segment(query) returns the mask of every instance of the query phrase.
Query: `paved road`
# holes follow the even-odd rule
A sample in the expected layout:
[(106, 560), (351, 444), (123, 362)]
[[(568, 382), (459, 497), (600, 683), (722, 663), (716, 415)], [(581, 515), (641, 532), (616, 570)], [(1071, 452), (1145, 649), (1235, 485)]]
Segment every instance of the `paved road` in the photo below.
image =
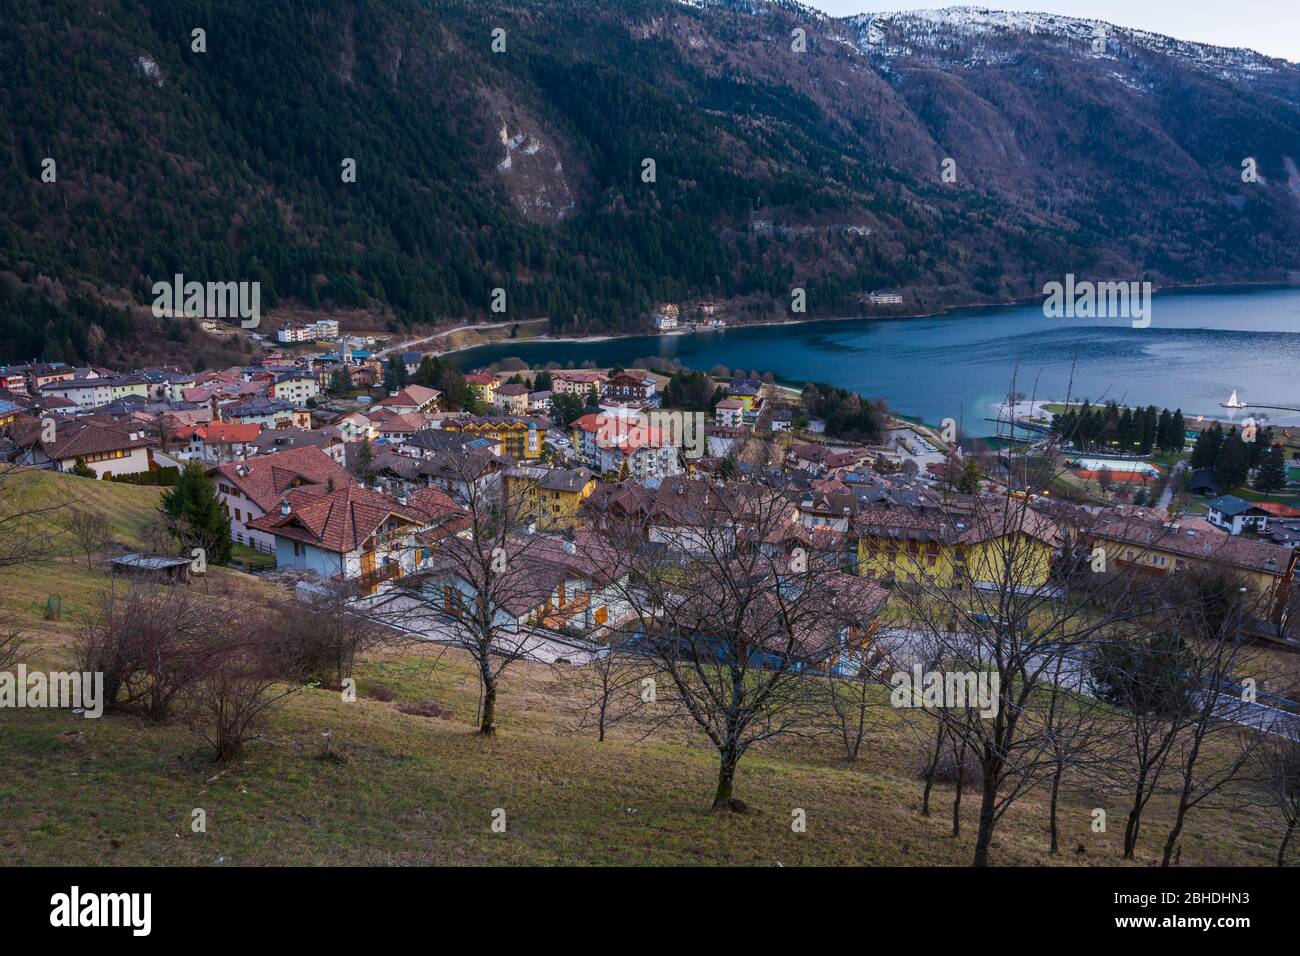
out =
[(1187, 466), (1187, 458), (1177, 462), (1171, 471), (1164, 490), (1155, 505), (1155, 510), (1159, 513), (1167, 512), (1175, 491), (1181, 488), (1181, 477)]
[(381, 350), (375, 354), (376, 359), (381, 359), (396, 351), (405, 351), (416, 345), (436, 339), (445, 337), (459, 331), (493, 329), (507, 326), (533, 324), (549, 320), (542, 318), (540, 319), (512, 320), (494, 323), (472, 324), (464, 325), (431, 335), (390, 346)]
[[(902, 628), (882, 628), (876, 639), (887, 649), (894, 668), (909, 669), (916, 663), (928, 668), (935, 644), (940, 644), (945, 654), (959, 653), (974, 657), (982, 656), (976, 635), (962, 632), (944, 632), (938, 635), (925, 631)], [(1300, 715), (1259, 702), (1249, 703), (1236, 694), (1216, 693), (1215, 714), (1221, 719), (1279, 736), (1300, 739)], [(1067, 655), (1062, 663), (1059, 685), (1072, 691), (1092, 697), (1086, 655)], [(1043, 665), (1042, 676), (1049, 681), (1056, 676), (1056, 662), (1043, 655), (1029, 660), (1030, 667)]]
[[(398, 592), (391, 591), (357, 601), (358, 610), (387, 627), (440, 644), (457, 645), (456, 636), (443, 620), (425, 603)], [(527, 629), (500, 642), (500, 653), (505, 656), (517, 656), (528, 660), (550, 664), (562, 659), (574, 665), (588, 664), (607, 649), (604, 645), (564, 636), (540, 629)]]

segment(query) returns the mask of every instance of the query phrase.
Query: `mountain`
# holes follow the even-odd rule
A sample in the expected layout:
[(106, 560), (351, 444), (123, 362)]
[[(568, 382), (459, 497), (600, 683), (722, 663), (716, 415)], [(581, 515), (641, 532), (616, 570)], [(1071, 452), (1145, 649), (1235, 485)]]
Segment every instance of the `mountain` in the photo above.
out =
[[(328, 308), (353, 327), (398, 329), (409, 324), (548, 316), (555, 331), (571, 334), (643, 328), (652, 303), (706, 297), (725, 303), (740, 320), (788, 312), (792, 287), (806, 288), (809, 315), (855, 314), (862, 293), (888, 285), (905, 291), (907, 311), (1032, 296), (1063, 274), (1165, 283), (1279, 281), (1300, 267), (1300, 67), (1284, 61), (1068, 17), (962, 9), (829, 18), (788, 0), (323, 0), (312, 3), (12, 0), (0, 46), (0, 109), (8, 120), (0, 144), (0, 359), (167, 356), (202, 364), (231, 352), (186, 320), (155, 319), (147, 310), (155, 280), (259, 281), (270, 317)], [(506, 290), (506, 315), (489, 312), (496, 288)], [(343, 182), (344, 160), (355, 160), (356, 182)], [(58, 181), (41, 181), (53, 158)], [(1247, 157), (1258, 178), (1243, 182)]]

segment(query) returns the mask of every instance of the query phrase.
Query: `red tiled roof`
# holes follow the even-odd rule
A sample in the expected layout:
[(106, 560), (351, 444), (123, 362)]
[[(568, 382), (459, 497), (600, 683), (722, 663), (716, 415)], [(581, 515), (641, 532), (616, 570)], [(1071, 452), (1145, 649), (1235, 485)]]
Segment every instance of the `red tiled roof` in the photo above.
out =
[(336, 489), (353, 485), (353, 478), (321, 449), (314, 446), (303, 446), (256, 457), (242, 462), (225, 464), (213, 469), (226, 482), (238, 488), (263, 511), (268, 513), (277, 510), (280, 499), (290, 489), (306, 485), (318, 485), (323, 491), (332, 479)]
[(249, 522), (249, 527), (275, 535), (309, 543), (323, 550), (343, 554), (356, 550), (392, 518), (396, 518), (399, 524), (422, 526), (440, 524), (460, 518), (464, 512), (448, 495), (436, 489), (422, 489), (412, 494), (405, 505), (392, 496), (357, 486), (348, 486), (323, 495), (316, 489), (295, 489), (286, 495), (292, 511), (286, 516), (277, 509)]

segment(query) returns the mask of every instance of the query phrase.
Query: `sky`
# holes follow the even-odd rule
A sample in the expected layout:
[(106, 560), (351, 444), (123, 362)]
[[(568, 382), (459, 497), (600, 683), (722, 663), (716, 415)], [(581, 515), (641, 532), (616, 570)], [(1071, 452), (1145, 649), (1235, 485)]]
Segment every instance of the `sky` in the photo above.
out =
[(946, 0), (801, 0), (806, 4), (836, 16), (872, 12), (957, 6), (979, 6), (1000, 10), (1026, 10), (1107, 21), (1117, 25), (1157, 32), (1180, 39), (1233, 47), (1246, 47), (1268, 55), (1300, 62), (1300, 0), (1028, 0), (988, 0), (973, 5)]

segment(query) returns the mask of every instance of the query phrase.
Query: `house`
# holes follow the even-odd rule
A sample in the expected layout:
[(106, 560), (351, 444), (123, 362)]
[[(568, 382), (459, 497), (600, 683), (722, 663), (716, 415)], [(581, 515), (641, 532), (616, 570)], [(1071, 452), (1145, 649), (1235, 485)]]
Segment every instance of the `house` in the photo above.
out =
[(539, 390), (541, 391), (530, 392), (528, 396), (527, 407), (528, 414), (541, 415), (546, 415), (551, 413), (551, 400), (553, 393), (551, 390)]
[(23, 368), (18, 366), (6, 367), (0, 365), (0, 390), (18, 396), (24, 396), (28, 394), (27, 379)]
[(22, 409), (22, 407), (16, 403), (7, 399), (0, 398), (0, 430), (14, 423)]
[(433, 422), (418, 413), (404, 413), (381, 418), (377, 420), (374, 426), (380, 438), (386, 442), (398, 445), (411, 435), (417, 432), (433, 428)]
[(869, 503), (860, 502), (851, 527), (857, 538), (857, 574), (888, 584), (925, 580), (937, 587), (951, 589), (1011, 586), (1031, 593), (1048, 585), (1053, 562), (1063, 543), (1058, 523), (1032, 509), (998, 498), (957, 498), (945, 504), (917, 496), (908, 497), (895, 493)]
[(272, 553), (276, 550), (273, 536), (250, 526), (251, 522), (278, 509), (280, 500), (289, 490), (315, 485), (322, 493), (353, 485), (353, 478), (321, 449), (309, 445), (253, 457), (241, 462), (223, 464), (208, 471), (224, 510), (231, 519), (231, 537), (235, 542)]
[(418, 371), (423, 359), (423, 354), (418, 351), (403, 351), (400, 356), (400, 360), (408, 375), (414, 375)]
[(656, 329), (662, 331), (676, 329), (679, 324), (679, 309), (677, 305), (665, 303), (658, 306), (653, 315), (653, 324)]
[(441, 391), (412, 383), (400, 391), (392, 392), (388, 397), (377, 402), (371, 407), (375, 409), (383, 409), (401, 414), (410, 413), (426, 414), (436, 412), (441, 395)]
[(603, 399), (622, 404), (640, 406), (652, 404), (655, 400), (656, 392), (656, 382), (652, 377), (625, 371), (612, 376), (604, 386)]
[(525, 415), (528, 411), (528, 388), (525, 384), (511, 383), (500, 385), (496, 390), (493, 405), (496, 410), (505, 415)]
[(378, 434), (368, 417), (358, 412), (352, 412), (334, 421), (334, 427), (338, 428), (344, 440), (348, 442), (373, 440)]
[(344, 466), (346, 458), (345, 442), (340, 432), (335, 428), (308, 429), (291, 428), (287, 429), (265, 429), (249, 444), (248, 455), (266, 455), (293, 448), (304, 447), (315, 447), (324, 452), (340, 466)]
[(394, 496), (352, 485), (329, 490), (313, 485), (286, 490), (274, 510), (250, 521), (250, 531), (271, 538), (278, 568), (296, 568), (309, 571), (328, 581), (355, 581), (365, 594), (372, 594), (382, 585), (416, 571), (428, 561), (438, 541), (465, 528), (464, 511), (437, 489), (422, 489), (407, 495)]
[(108, 404), (113, 400), (113, 379), (95, 377), (80, 379), (74, 378), (49, 382), (38, 387), (36, 393), (42, 397), (57, 397), (69, 400), (81, 409), (87, 409)]
[(715, 408), (715, 423), (721, 427), (734, 428), (741, 427), (744, 423), (745, 404), (737, 398), (727, 398), (718, 402)]
[(579, 525), (579, 511), (584, 500), (591, 494), (597, 483), (591, 471), (585, 468), (569, 469), (551, 469), (534, 466), (517, 466), (504, 471), (507, 500), (511, 509), (534, 523), (539, 530), (571, 529)]
[(1233, 535), (1203, 534), (1174, 523), (1163, 523), (1138, 516), (1119, 515), (1100, 521), (1088, 532), (1093, 544), (1102, 548), (1107, 558), (1122, 565), (1133, 565), (1145, 573), (1161, 575), (1183, 572), (1201, 567), (1221, 568), (1235, 574), (1255, 597), (1266, 602), (1269, 616), (1274, 623), (1286, 623), (1288, 590), (1293, 582), (1297, 552), (1277, 544)]
[(14, 436), (16, 442), (26, 449), (19, 463), (71, 473), (79, 461), (95, 472), (97, 478), (107, 478), (117, 475), (144, 473), (154, 469), (153, 452), (156, 442), (145, 435), (143, 426), (138, 422), (108, 423), (59, 419), (55, 424), (53, 440), (46, 442), (47, 426), (41, 422), (33, 422)]
[(198, 461), (206, 465), (240, 460), (259, 451), (252, 444), (262, 431), (262, 427), (256, 423), (242, 424), (216, 421), (208, 424), (180, 427), (168, 435), (168, 451), (179, 458)]
[(1261, 532), (1266, 531), (1269, 512), (1252, 503), (1231, 495), (1224, 495), (1207, 503), (1207, 520), (1235, 536), (1248, 529)]
[(793, 428), (794, 414), (790, 408), (778, 408), (771, 413), (769, 420), (769, 426), (772, 432), (780, 432), (789, 431)]
[(269, 397), (297, 405), (302, 405), (320, 394), (319, 382), (314, 375), (304, 372), (286, 372), (275, 377), (268, 391)]
[(586, 399), (594, 388), (598, 399), (603, 393), (606, 377), (600, 373), (587, 371), (557, 371), (552, 373), (552, 391), (557, 394), (573, 394)]
[(245, 424), (256, 423), (268, 429), (298, 428), (307, 429), (311, 427), (310, 411), (276, 399), (264, 398), (255, 398), (220, 407), (221, 418)]
[(497, 380), (494, 374), (487, 372), (470, 373), (464, 376), (465, 383), (471, 387), (486, 407), (490, 407), (493, 403), (497, 386)]
[(504, 570), (495, 575), (491, 590), (485, 595), (465, 564), (448, 551), (435, 553), (420, 580), (420, 591), (444, 613), (458, 617), (490, 601), (494, 629), (499, 633), (526, 633), (538, 628), (590, 636), (624, 622), (632, 611), (622, 598), (626, 575), (619, 572), (619, 563), (608, 543), (589, 532), (577, 531), (569, 537), (534, 534), (511, 539), (505, 546)]

